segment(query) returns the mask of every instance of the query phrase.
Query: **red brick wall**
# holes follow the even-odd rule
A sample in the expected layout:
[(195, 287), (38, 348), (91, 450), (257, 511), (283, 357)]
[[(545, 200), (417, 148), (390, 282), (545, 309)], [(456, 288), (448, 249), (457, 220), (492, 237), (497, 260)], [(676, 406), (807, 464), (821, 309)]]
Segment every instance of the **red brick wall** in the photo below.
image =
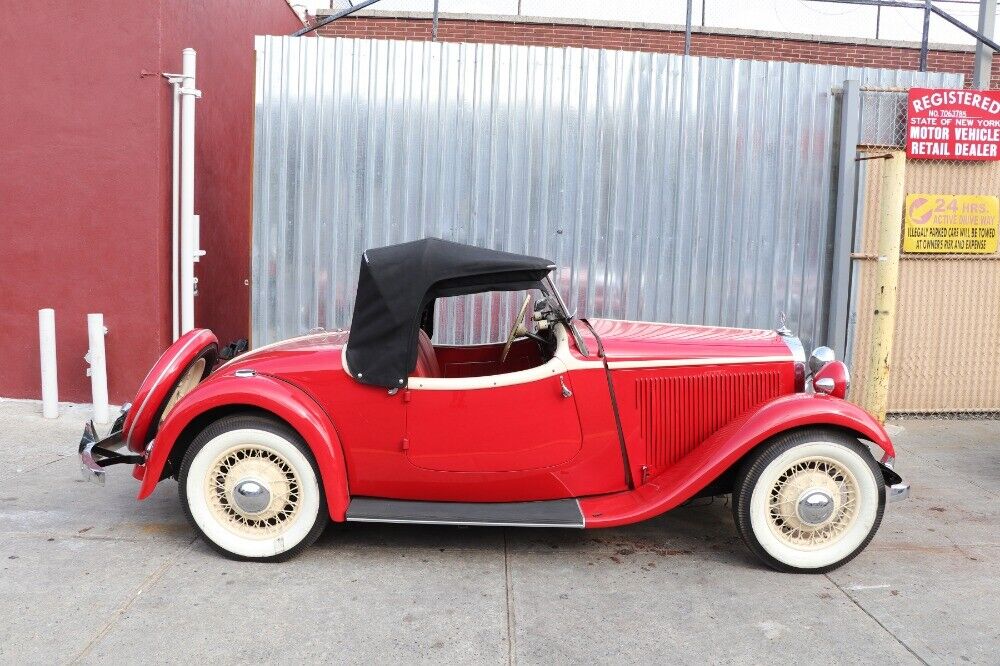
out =
[[(442, 41), (487, 42), (511, 44), (569, 46), (675, 53), (683, 52), (684, 32), (608, 27), (447, 19), (440, 19), (438, 37)], [(760, 60), (768, 60), (917, 70), (919, 63), (919, 49), (843, 43), (834, 43), (756, 36), (694, 33), (692, 37), (691, 55)], [(345, 17), (319, 29), (319, 34), (326, 36), (427, 40), (431, 39), (431, 21), (427, 19), (368, 17)], [(965, 73), (967, 84), (972, 80), (973, 52), (932, 50), (927, 58), (930, 71)], [(994, 58), (990, 88), (1000, 88), (1000, 58)]]

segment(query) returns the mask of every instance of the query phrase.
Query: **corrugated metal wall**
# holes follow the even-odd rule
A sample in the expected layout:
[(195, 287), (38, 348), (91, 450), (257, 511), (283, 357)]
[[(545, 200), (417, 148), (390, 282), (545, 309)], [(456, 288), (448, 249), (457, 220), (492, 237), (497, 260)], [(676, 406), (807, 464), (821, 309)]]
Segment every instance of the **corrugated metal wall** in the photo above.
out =
[[(739, 61), (636, 52), (524, 46), (312, 38), (258, 37), (255, 152), (252, 334), (255, 346), (315, 328), (349, 326), (360, 255), (367, 248), (433, 235), (457, 241), (543, 256), (556, 262), (572, 308), (594, 316), (773, 328), (781, 311), (809, 345), (825, 339), (836, 135), (834, 88), (849, 78), (880, 86), (960, 86), (961, 76), (788, 63)], [(495, 339), (513, 316), (511, 298), (491, 298), (475, 303), (471, 312), (440, 311), (442, 319), (462, 318), (463, 326), (439, 329), (441, 343)]]

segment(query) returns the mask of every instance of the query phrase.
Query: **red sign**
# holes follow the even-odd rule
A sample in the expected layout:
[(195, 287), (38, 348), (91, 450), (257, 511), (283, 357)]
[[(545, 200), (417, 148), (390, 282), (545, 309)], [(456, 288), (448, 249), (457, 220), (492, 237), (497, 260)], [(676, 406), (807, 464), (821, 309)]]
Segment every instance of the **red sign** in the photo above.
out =
[(907, 118), (907, 157), (911, 159), (987, 160), (1000, 160), (1000, 91), (911, 88), (909, 92)]

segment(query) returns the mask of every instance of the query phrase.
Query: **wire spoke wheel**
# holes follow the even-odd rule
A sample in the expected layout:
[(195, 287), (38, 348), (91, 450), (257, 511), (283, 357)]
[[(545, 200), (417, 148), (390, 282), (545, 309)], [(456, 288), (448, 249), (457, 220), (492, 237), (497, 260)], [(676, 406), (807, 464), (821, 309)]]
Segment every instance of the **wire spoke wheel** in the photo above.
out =
[[(804, 549), (822, 548), (846, 533), (858, 515), (858, 485), (856, 479), (846, 467), (829, 458), (814, 457), (798, 461), (782, 473), (771, 488), (768, 506), (770, 526), (775, 535), (793, 547)], [(809, 513), (813, 506), (821, 504), (821, 508)], [(815, 498), (815, 505), (807, 504), (808, 500)]]
[(831, 570), (849, 561), (864, 549), (879, 528), (885, 503), (885, 480), (869, 450), (856, 439), (845, 432), (818, 428), (792, 432), (777, 437), (748, 456), (738, 473), (733, 493), (733, 514), (740, 534), (752, 552), (766, 564), (777, 570), (820, 573)]
[[(225, 452), (217, 458), (206, 478), (207, 501), (217, 519), (234, 531), (251, 538), (263, 538), (280, 535), (295, 517), (300, 507), (300, 483), (295, 472), (288, 462), (274, 451), (257, 445), (240, 445)], [(251, 506), (238, 495), (237, 489), (249, 483), (256, 484), (266, 496), (267, 502), (261, 507)]]
[(329, 520), (329, 516), (318, 472), (308, 446), (296, 432), (286, 425), (260, 416), (238, 415), (223, 418), (207, 427), (193, 442), (185, 454), (178, 477), (181, 500), (191, 521), (211, 546), (231, 558), (261, 561), (281, 561), (294, 555), (315, 541)]

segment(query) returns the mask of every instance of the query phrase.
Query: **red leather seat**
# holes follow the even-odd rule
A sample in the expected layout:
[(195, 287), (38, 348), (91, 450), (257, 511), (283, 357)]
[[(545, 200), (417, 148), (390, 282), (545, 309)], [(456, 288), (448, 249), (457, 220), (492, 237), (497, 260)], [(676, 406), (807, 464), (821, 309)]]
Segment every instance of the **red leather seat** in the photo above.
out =
[(437, 360), (435, 351), (430, 339), (422, 329), (418, 330), (418, 349), (416, 366), (412, 375), (415, 377), (441, 377), (440, 367)]

